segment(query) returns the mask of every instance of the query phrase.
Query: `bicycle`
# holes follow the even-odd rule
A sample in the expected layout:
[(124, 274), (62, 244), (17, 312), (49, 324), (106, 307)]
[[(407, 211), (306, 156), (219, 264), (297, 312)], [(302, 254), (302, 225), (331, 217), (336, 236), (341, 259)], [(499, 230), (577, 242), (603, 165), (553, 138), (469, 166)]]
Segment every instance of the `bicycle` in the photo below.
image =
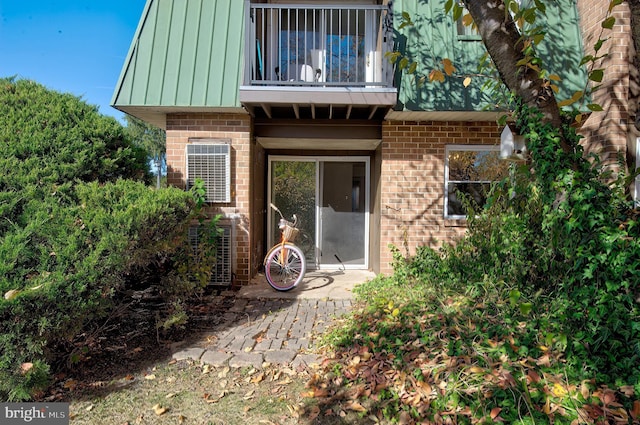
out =
[(296, 287), (302, 280), (306, 272), (306, 261), (304, 253), (294, 242), (300, 231), (297, 227), (298, 220), (295, 214), (293, 216), (293, 222), (286, 220), (280, 211), (272, 202), (270, 205), (281, 217), (278, 226), (281, 232), (281, 241), (272, 247), (267, 254), (264, 261), (265, 273), (266, 278), (271, 287), (278, 291), (288, 291)]

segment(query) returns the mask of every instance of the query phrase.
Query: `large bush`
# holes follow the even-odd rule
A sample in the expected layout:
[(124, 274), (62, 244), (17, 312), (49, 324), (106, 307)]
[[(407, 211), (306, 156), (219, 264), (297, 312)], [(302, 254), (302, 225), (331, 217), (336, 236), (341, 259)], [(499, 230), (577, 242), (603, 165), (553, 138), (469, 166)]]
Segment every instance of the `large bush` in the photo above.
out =
[[(584, 157), (574, 129), (567, 125), (563, 130), (565, 138), (572, 141), (574, 151), (566, 155), (560, 147), (558, 130), (542, 124), (536, 111), (519, 108), (519, 128), (526, 129), (527, 144), (532, 154), (532, 162), (514, 166), (510, 177), (495, 187), (486, 207), (469, 211), (467, 236), (454, 247), (447, 247), (439, 254), (427, 248), (421, 249), (413, 260), (399, 269), (405, 276), (436, 281), (442, 279), (457, 281), (461, 288), (485, 288), (489, 284), (502, 293), (506, 302), (519, 305), (530, 318), (527, 326), (535, 327), (540, 345), (555, 345), (563, 350), (569, 370), (578, 378), (588, 379), (597, 375), (599, 381), (614, 386), (623, 383), (634, 385), (640, 393), (640, 240), (639, 214), (624, 194), (628, 181), (622, 178), (612, 184), (607, 183), (596, 158), (591, 161)], [(542, 314), (545, 320), (537, 321), (538, 314)]]
[(1, 173), (0, 191), (23, 190), (26, 185), (46, 186), (63, 184), (77, 180), (86, 181), (107, 181), (119, 178), (149, 178), (147, 173), (146, 152), (133, 146), (126, 138), (124, 129), (114, 118), (101, 115), (96, 107), (87, 104), (77, 97), (52, 91), (37, 83), (27, 80), (0, 79), (0, 167)]
[(122, 126), (112, 118), (101, 116), (95, 108), (70, 95), (53, 92), (32, 81), (1, 79), (0, 84), (0, 241), (0, 395), (0, 400), (27, 400), (36, 389), (47, 384), (52, 364), (74, 361), (77, 347), (70, 344), (75, 336), (107, 317), (137, 289), (144, 289), (150, 275), (154, 276), (154, 285), (165, 299), (194, 290), (197, 283), (190, 282), (181, 263), (190, 256), (185, 234), (195, 206), (192, 194), (176, 189), (154, 190), (146, 186), (147, 176), (146, 152), (134, 147), (126, 137)]
[[(34, 377), (45, 377), (50, 362), (73, 361), (70, 343), (86, 326), (109, 315), (125, 291), (140, 284), (138, 278), (146, 268), (152, 267), (184, 246), (185, 225), (191, 213), (189, 194), (179, 190), (155, 191), (141, 183), (121, 180), (101, 185), (95, 183), (83, 184), (77, 187), (77, 204), (71, 207), (59, 205), (54, 196), (30, 205), (29, 212), (31, 219), (25, 227), (6, 234), (0, 241), (0, 293), (12, 295), (0, 301), (0, 394), (12, 399), (28, 399), (32, 384), (42, 384), (46, 381), (35, 382)], [(35, 365), (23, 374), (20, 366), (24, 364)], [(169, 293), (173, 289), (169, 284), (165, 289)]]

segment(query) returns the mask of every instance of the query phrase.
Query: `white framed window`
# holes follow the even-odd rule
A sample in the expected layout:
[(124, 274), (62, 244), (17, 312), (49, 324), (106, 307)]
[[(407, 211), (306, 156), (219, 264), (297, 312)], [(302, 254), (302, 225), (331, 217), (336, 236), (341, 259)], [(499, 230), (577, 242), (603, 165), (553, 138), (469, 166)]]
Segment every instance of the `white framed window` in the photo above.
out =
[(206, 192), (205, 197), (206, 202), (211, 203), (228, 203), (231, 201), (230, 190), (231, 183), (230, 160), (230, 144), (224, 140), (201, 140), (188, 144), (186, 148), (187, 189), (192, 188), (197, 178), (203, 180)]
[[(456, 31), (457, 39), (461, 41), (483, 41), (475, 26), (471, 25), (466, 26), (463, 22), (461, 17), (456, 23)], [(464, 16), (467, 12), (465, 11)]]
[(477, 30), (476, 24), (466, 25), (464, 24), (464, 20), (471, 19), (468, 11), (464, 6), (464, 5), (461, 1), (459, 6), (463, 7), (463, 11), (461, 17), (455, 22), (456, 36), (459, 41), (482, 41), (481, 37)]
[(481, 145), (447, 145), (445, 151), (444, 213), (444, 218), (449, 219), (466, 219), (466, 209), (459, 195), (461, 193), (468, 197), (475, 203), (481, 206), (485, 204), (488, 191), (492, 183), (507, 176), (509, 163), (500, 159), (499, 146)]

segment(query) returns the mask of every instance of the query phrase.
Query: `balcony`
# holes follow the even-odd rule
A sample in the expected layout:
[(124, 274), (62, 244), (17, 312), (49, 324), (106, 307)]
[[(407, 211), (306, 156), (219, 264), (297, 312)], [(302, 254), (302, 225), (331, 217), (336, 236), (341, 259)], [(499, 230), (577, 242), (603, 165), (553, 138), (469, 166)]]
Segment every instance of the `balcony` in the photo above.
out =
[(397, 91), (393, 86), (393, 69), (384, 54), (392, 48), (392, 27), (387, 5), (330, 5), (254, 4), (246, 0), (245, 14), (246, 32), (244, 81), (240, 89), (240, 102), (256, 117), (274, 118), (347, 119), (381, 119), (397, 102)]

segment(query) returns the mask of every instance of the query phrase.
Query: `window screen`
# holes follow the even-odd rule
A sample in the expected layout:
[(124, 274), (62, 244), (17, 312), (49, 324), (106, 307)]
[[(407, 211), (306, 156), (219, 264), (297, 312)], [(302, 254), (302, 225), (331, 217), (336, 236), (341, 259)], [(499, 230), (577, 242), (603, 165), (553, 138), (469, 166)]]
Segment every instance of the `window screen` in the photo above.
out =
[(226, 203), (230, 202), (230, 144), (189, 144), (187, 147), (187, 189), (193, 187), (196, 179), (200, 179), (204, 182), (206, 191), (205, 198), (208, 203)]

